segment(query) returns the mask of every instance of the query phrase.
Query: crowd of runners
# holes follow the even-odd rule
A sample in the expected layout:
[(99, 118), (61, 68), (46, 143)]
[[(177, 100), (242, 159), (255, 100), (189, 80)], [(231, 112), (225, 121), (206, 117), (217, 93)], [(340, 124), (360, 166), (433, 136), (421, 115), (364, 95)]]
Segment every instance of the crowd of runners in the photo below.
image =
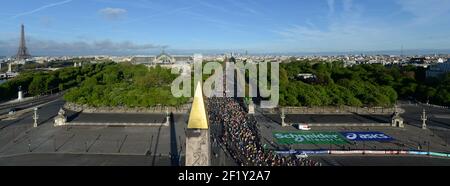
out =
[(277, 154), (272, 150), (264, 148), (261, 143), (256, 121), (253, 116), (249, 115), (236, 99), (232, 98), (215, 97), (208, 100), (208, 106), (210, 125), (215, 130), (213, 135), (216, 139), (215, 140), (222, 144), (237, 163), (242, 166), (320, 166), (320, 163), (309, 159), (298, 157), (294, 155), (284, 156)]

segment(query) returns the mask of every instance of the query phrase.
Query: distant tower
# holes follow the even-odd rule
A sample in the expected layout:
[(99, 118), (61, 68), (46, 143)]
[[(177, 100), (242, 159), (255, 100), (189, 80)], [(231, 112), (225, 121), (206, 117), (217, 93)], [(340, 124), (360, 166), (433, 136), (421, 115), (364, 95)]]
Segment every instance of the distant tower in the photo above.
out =
[(400, 57), (403, 58), (403, 44), (402, 47), (400, 50)]
[(25, 35), (24, 26), (22, 23), (21, 28), (21, 33), (19, 47), (18, 52), (16, 56), (17, 61), (18, 60), (22, 60), (30, 58), (31, 56), (28, 52), (26, 45), (25, 39)]
[(229, 57), (228, 62), (231, 62), (236, 63), (236, 58), (234, 57), (232, 51), (230, 54), (230, 59)]
[(209, 132), (208, 119), (207, 115), (203, 96), (201, 82), (198, 82), (195, 91), (194, 99), (192, 104), (191, 111), (189, 117), (188, 126), (186, 130), (186, 157), (185, 166), (211, 166), (210, 152), (210, 136)]

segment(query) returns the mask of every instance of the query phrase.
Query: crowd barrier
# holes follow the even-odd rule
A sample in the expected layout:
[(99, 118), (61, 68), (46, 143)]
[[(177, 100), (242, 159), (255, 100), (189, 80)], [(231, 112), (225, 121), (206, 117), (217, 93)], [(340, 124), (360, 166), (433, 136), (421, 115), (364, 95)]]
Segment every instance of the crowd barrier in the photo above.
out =
[(294, 150), (289, 150), (291, 151), (276, 151), (276, 153), (281, 154), (297, 154), (318, 155), (325, 154), (346, 155), (359, 155), (363, 154), (370, 155), (420, 155), (429, 156), (442, 157), (446, 157), (450, 158), (450, 154), (448, 153), (429, 152), (419, 151), (415, 151), (393, 150), (352, 150), (348, 151), (342, 150), (302, 150), (298, 151)]

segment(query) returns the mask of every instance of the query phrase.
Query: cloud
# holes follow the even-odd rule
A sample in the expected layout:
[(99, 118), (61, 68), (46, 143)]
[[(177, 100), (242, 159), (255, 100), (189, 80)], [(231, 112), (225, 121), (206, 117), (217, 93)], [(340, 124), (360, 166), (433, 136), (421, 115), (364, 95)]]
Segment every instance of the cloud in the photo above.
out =
[(186, 11), (191, 9), (196, 6), (189, 6), (187, 7), (183, 7), (175, 9), (173, 9), (169, 11), (162, 11), (155, 14), (149, 15), (146, 16), (133, 19), (130, 20), (125, 23), (128, 23), (141, 22), (141, 21), (145, 20), (145, 23), (147, 23), (154, 19), (161, 17), (178, 14), (178, 13)]
[(223, 6), (216, 5), (211, 3), (208, 2), (210, 1), (197, 0), (196, 3), (198, 3), (205, 7), (217, 10), (223, 13), (230, 13), (230, 10), (226, 8)]
[(53, 21), (54, 21), (53, 17), (45, 16), (43, 16), (39, 18), (39, 23), (45, 27), (49, 27), (52, 26)]
[[(27, 43), (27, 47), (32, 55), (102, 55), (100, 54), (109, 55), (118, 55), (141, 54), (148, 54), (153, 51), (151, 50), (158, 51), (162, 48), (166, 48), (166, 45), (144, 44), (137, 44), (133, 42), (129, 41), (116, 42), (109, 40), (100, 40), (88, 42), (87, 41), (67, 42), (62, 42), (51, 40), (44, 40), (31, 38)], [(18, 46), (18, 39), (13, 39), (9, 40), (0, 40), (0, 55), (14, 55), (9, 53), (16, 50)]]
[(297, 25), (280, 30), (275, 31), (280, 37), (279, 43), (281, 43), (280, 47), (284, 48), (286, 50), (308, 52), (321, 52), (325, 51), (332, 52), (345, 52), (359, 50), (361, 51), (366, 50), (370, 51), (371, 50), (388, 49), (387, 47), (396, 46), (395, 39), (399, 34), (395, 33), (388, 29), (379, 29), (376, 27), (368, 27), (363, 25), (341, 24), (335, 24), (325, 29), (313, 28), (301, 25)]
[[(253, 2), (251, 1), (234, 0), (228, 0), (228, 2), (234, 6), (251, 15), (262, 15), (261, 13), (253, 8), (251, 7), (256, 7), (253, 5), (248, 5), (247, 3)], [(233, 11), (235, 10), (230, 10)]]
[(127, 12), (127, 10), (119, 8), (112, 8), (109, 7), (101, 9), (98, 11), (101, 16), (108, 20), (118, 20), (122, 18)]
[(351, 0), (343, 0), (343, 5), (345, 13), (346, 12), (351, 11), (353, 7), (353, 1)]
[(396, 0), (397, 4), (401, 5), (401, 10), (409, 13), (414, 16), (413, 24), (423, 24), (433, 22), (437, 20), (447, 20), (450, 12), (450, 0), (425, 0), (427, 1), (421, 0)]
[[(299, 50), (311, 52), (322, 51), (350, 51), (359, 49), (360, 50), (371, 50), (393, 45), (391, 43), (397, 35), (390, 27), (386, 27), (384, 23), (380, 23), (369, 21), (367, 21), (363, 15), (364, 8), (350, 0), (335, 1), (329, 0), (327, 2), (329, 8), (328, 12), (334, 16), (329, 16), (325, 25), (318, 27), (310, 21), (303, 24), (293, 24), (277, 30), (273, 31), (280, 36), (279, 43), (285, 43), (285, 46), (291, 48), (291, 50)], [(342, 7), (342, 10), (335, 10), (336, 7)], [(343, 6), (335, 6), (338, 3)]]
[(55, 3), (48, 4), (43, 6), (30, 11), (25, 12), (17, 14), (11, 17), (12, 18), (16, 18), (24, 16), (33, 14), (40, 11), (45, 10), (45, 9), (58, 6), (72, 2), (72, 0), (66, 0), (64, 1), (63, 1)]
[(334, 14), (335, 10), (335, 0), (327, 0), (327, 4), (329, 9), (329, 14)]
[[(324, 24), (317, 27), (313, 24), (305, 23), (296, 23), (273, 30), (279, 37), (273, 46), (294, 51), (316, 52), (321, 51), (344, 52), (352, 51), (399, 50), (402, 45), (410, 49), (444, 49), (448, 48), (450, 35), (447, 31), (449, 27), (448, 22), (450, 19), (450, 1), (446, 0), (395, 0), (399, 4), (401, 13), (395, 15), (403, 14), (407, 20), (396, 24), (390, 15), (386, 17), (382, 16), (372, 17), (365, 14), (365, 8), (361, 2), (348, 0), (336, 0), (333, 2), (343, 6), (334, 6), (336, 9), (333, 16), (328, 16), (328, 20)], [(332, 9), (324, 10), (330, 12)]]

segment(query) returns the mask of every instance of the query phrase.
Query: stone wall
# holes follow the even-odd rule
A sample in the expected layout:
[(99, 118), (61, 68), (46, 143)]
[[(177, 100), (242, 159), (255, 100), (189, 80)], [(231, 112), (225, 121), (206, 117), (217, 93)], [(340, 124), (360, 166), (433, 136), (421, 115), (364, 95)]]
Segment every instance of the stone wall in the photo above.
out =
[(173, 113), (188, 113), (190, 110), (190, 104), (186, 104), (178, 107), (172, 107), (160, 106), (144, 108), (138, 108), (116, 107), (92, 107), (85, 105), (80, 105), (73, 103), (71, 103), (67, 102), (64, 106), (65, 109), (74, 111), (78, 112), (91, 113), (164, 113), (164, 115), (167, 111)]
[[(341, 106), (332, 107), (334, 106), (329, 106), (327, 107), (283, 107), (285, 114), (349, 114), (353, 113), (360, 114), (391, 114), (395, 112), (395, 108), (389, 108), (375, 107), (369, 108), (367, 107), (363, 108), (359, 107)], [(281, 113), (281, 109), (279, 108), (276, 108), (272, 109), (262, 109), (263, 113), (268, 114), (277, 114)], [(398, 108), (398, 112), (402, 113), (402, 109)]]

